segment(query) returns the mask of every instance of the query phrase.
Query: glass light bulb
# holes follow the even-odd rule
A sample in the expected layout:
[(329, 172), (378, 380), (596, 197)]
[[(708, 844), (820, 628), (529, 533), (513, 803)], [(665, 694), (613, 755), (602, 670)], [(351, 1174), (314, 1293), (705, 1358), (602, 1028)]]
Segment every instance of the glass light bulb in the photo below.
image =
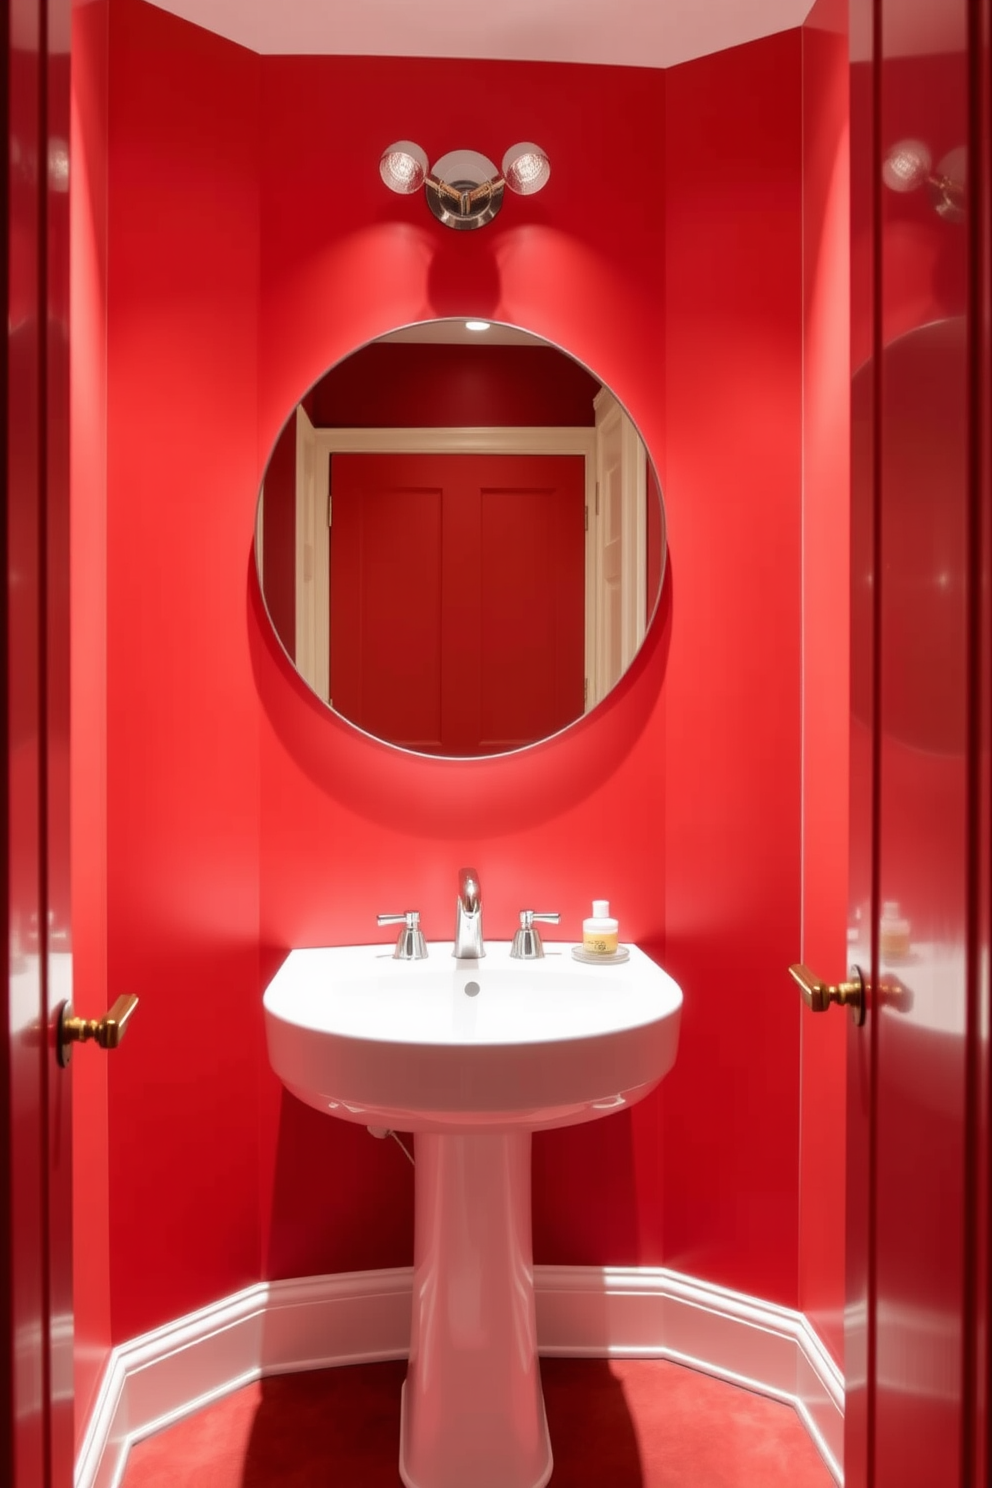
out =
[(428, 168), (428, 160), (424, 151), (412, 141), (398, 141), (387, 148), (382, 154), (379, 165), (380, 173), (385, 185), (398, 194), (412, 194), (422, 187)]
[(522, 142), (508, 149), (503, 158), (502, 173), (507, 186), (516, 193), (524, 195), (533, 194), (543, 188), (550, 176), (550, 163), (546, 154), (538, 145), (528, 142)]
[(890, 149), (882, 165), (883, 182), (892, 190), (902, 193), (913, 191), (919, 187), (928, 179), (931, 168), (931, 155), (926, 145), (918, 140), (909, 139), (898, 142)]

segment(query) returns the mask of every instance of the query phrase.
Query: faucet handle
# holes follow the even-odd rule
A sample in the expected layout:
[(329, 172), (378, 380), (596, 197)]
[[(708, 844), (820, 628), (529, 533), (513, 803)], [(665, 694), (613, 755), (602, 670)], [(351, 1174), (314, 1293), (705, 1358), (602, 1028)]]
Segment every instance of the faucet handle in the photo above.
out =
[(535, 927), (534, 921), (541, 921), (556, 924), (560, 922), (560, 914), (556, 912), (538, 912), (523, 909), (520, 913), (520, 926), (515, 935), (510, 954), (512, 958), (523, 959), (539, 959), (544, 957), (543, 945), (539, 931)]
[(377, 914), (377, 922), (379, 926), (390, 924), (402, 924), (404, 928), (399, 933), (392, 959), (404, 960), (425, 959), (428, 954), (423, 934), (420, 928), (420, 918), (419, 911), (409, 911), (402, 914)]

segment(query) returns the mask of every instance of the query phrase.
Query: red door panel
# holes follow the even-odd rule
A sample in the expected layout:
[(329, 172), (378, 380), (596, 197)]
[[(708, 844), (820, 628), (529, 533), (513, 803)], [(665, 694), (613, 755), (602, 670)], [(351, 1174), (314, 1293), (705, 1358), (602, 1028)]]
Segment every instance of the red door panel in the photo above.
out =
[(2, 626), (4, 799), (5, 898), (0, 912), (7, 943), (7, 973), (3, 1003), (4, 1041), (0, 1090), (0, 1184), (9, 1206), (0, 1225), (0, 1307), (5, 1355), (0, 1367), (0, 1481), (14, 1488), (69, 1488), (73, 1470), (70, 1083), (54, 1057), (58, 1001), (69, 995), (68, 754), (68, 393), (67, 348), (68, 261), (67, 172), (69, 58), (52, 40), (69, 34), (68, 0), (16, 0), (2, 39), (8, 111), (6, 264), (7, 334), (4, 387), (4, 523), (5, 597)]
[(573, 456), (337, 455), (332, 460), (331, 597), (331, 696), (334, 708), (368, 731), (402, 745), (445, 755), (475, 755), (505, 751), (553, 733), (582, 714), (584, 703), (584, 465)]
[(964, 1276), (965, 1072), (967, 1054), (966, 939), (968, 903), (967, 652), (967, 575), (964, 563), (968, 505), (965, 419), (967, 374), (964, 325), (960, 317), (912, 331), (883, 348), (880, 417), (880, 546), (883, 557), (880, 603), (878, 884), (880, 901), (897, 904), (911, 926), (912, 960), (889, 960), (884, 942), (878, 948), (881, 976), (896, 975), (910, 996), (884, 996), (876, 1003), (877, 1075), (875, 1118), (875, 1287), (877, 1316), (875, 1433), (876, 1481), (912, 1486), (960, 1482)]
[(530, 480), (522, 469), (516, 486), (485, 486), (482, 491), (481, 636), (481, 737), (484, 751), (508, 749), (554, 733), (581, 714), (583, 709), (584, 557), (584, 476), (581, 463), (562, 456), (550, 462), (545, 456)]
[[(932, 0), (912, 11), (897, 0), (854, 0), (852, 27), (871, 57), (856, 62), (852, 73), (852, 335), (856, 365), (852, 409), (852, 924), (859, 933), (853, 953), (869, 980), (868, 1022), (849, 1039), (849, 1176), (846, 1481), (850, 1488), (974, 1488), (987, 1479), (988, 1406), (989, 702), (992, 641), (989, 613), (989, 297), (988, 4)], [(918, 163), (916, 190), (893, 190), (889, 158), (909, 140)], [(971, 163), (947, 193), (955, 152), (966, 145)], [(897, 917), (909, 923), (909, 948), (889, 936), (886, 922)]]
[(414, 749), (440, 750), (442, 739), (440, 664), (441, 489), (428, 484), (412, 485), (402, 469), (367, 472), (353, 468), (350, 457), (335, 456), (332, 462), (333, 502), (330, 567), (330, 697), (334, 708), (370, 733)]

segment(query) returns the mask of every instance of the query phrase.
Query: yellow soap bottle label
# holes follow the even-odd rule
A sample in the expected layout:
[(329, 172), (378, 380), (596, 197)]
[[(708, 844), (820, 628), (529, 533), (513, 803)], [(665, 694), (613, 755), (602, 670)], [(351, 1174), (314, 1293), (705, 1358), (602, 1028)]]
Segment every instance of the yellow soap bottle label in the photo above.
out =
[(583, 931), (583, 949), (588, 953), (601, 955), (616, 954), (618, 947), (618, 932), (599, 932)]

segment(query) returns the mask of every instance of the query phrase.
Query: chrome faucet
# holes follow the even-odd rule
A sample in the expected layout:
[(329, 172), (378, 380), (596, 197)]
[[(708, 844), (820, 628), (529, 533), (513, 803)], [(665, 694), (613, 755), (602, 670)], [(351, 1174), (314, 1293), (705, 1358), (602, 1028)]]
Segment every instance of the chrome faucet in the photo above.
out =
[(482, 927), (481, 887), (476, 871), (472, 868), (462, 868), (459, 872), (459, 885), (456, 909), (453, 956), (457, 958), (482, 958), (485, 954)]

